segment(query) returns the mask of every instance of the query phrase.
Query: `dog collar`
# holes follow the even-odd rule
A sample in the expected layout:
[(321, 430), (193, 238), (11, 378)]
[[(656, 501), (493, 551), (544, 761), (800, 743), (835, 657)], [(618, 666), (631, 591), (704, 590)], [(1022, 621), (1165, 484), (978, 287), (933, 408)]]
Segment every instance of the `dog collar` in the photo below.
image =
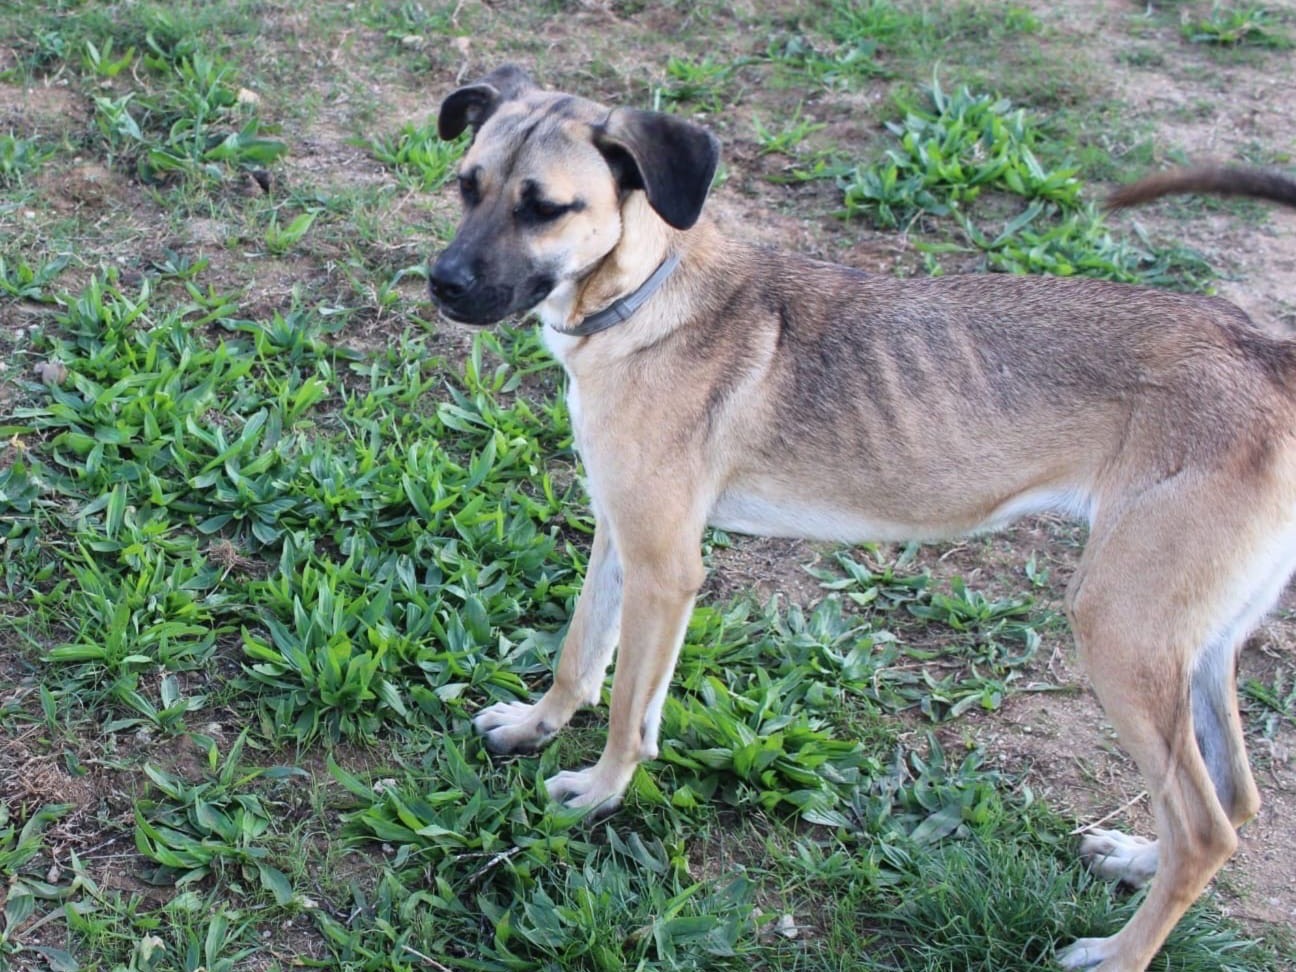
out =
[(570, 328), (553, 327), (555, 331), (563, 335), (583, 337), (597, 333), (629, 319), (666, 281), (681, 262), (679, 253), (673, 253), (665, 259), (639, 288), (630, 294), (615, 301), (606, 308), (588, 316)]

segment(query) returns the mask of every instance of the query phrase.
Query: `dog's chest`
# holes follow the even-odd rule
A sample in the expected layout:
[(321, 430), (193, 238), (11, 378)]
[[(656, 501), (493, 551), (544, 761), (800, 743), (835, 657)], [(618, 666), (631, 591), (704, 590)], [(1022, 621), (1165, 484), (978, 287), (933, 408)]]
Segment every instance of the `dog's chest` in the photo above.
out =
[(569, 375), (567, 392), (565, 398), (575, 446), (577, 453), (584, 455), (586, 451), (585, 444), (585, 424), (579, 387), (574, 378)]
[(920, 484), (901, 498), (892, 491), (869, 488), (829, 487), (802, 479), (794, 490), (784, 480), (772, 478), (736, 482), (717, 497), (706, 522), (729, 531), (754, 535), (852, 543), (873, 541), (936, 540), (999, 528), (1025, 514), (1054, 510), (1089, 522), (1093, 512), (1090, 492), (1081, 484), (1023, 489), (992, 497), (961, 492), (954, 494), (924, 494)]
[(846, 505), (839, 505), (800, 493), (794, 495), (737, 488), (725, 491), (716, 500), (707, 518), (709, 524), (724, 530), (758, 536), (845, 542), (862, 542), (868, 540), (895, 540), (908, 538), (914, 534), (914, 524), (891, 522)]

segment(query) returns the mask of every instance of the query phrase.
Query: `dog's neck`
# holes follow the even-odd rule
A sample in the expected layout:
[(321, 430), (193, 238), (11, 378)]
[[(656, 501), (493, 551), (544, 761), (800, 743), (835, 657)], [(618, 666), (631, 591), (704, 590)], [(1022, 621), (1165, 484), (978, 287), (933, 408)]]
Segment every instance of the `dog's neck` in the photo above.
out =
[(617, 301), (634, 293), (650, 278), (668, 257), (674, 235), (678, 235), (650, 209), (645, 193), (635, 192), (628, 196), (622, 208), (622, 234), (616, 245), (580, 286), (569, 326), (605, 309)]
[(671, 228), (651, 210), (642, 191), (629, 195), (622, 207), (622, 234), (611, 251), (599, 260), (587, 275), (580, 279), (562, 283), (537, 309), (538, 316), (547, 327), (561, 334), (571, 334), (585, 321), (639, 291), (680, 247), (682, 233)]
[(640, 287), (629, 294), (617, 299), (603, 309), (585, 316), (576, 323), (565, 329), (561, 333), (579, 337), (587, 337), (627, 321), (658, 292), (678, 267), (681, 260), (679, 252), (671, 252)]

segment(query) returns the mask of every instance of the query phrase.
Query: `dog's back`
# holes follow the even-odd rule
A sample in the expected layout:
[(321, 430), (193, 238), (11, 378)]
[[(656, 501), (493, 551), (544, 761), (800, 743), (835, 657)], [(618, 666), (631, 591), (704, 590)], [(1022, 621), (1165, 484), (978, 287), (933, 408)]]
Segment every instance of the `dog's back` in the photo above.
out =
[[(1262, 456), (1296, 430), (1296, 346), (1261, 333), (1239, 309), (1224, 301), (1086, 279), (976, 275), (913, 279), (879, 276), (730, 242), (689, 285), (709, 296), (669, 336), (638, 353), (665, 371), (690, 371), (690, 390), (671, 399), (681, 428), (692, 429), (726, 485), (717, 525), (754, 532), (853, 540), (953, 536), (1034, 510), (1055, 507), (1086, 517), (1112, 463), (1122, 462), (1125, 490), (1230, 452)], [(776, 492), (802, 513), (770, 514), (759, 530), (754, 508)], [(829, 528), (809, 510), (830, 500), (854, 525)]]

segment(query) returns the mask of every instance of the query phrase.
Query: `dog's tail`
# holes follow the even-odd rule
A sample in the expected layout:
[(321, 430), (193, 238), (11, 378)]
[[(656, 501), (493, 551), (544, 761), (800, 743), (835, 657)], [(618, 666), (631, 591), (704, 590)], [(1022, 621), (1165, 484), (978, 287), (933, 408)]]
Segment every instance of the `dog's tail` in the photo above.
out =
[(1263, 199), (1296, 208), (1296, 179), (1273, 170), (1234, 166), (1213, 165), (1169, 170), (1118, 188), (1108, 196), (1105, 206), (1109, 209), (1117, 209), (1141, 204), (1166, 195), (1175, 194), (1202, 193), (1242, 196)]

